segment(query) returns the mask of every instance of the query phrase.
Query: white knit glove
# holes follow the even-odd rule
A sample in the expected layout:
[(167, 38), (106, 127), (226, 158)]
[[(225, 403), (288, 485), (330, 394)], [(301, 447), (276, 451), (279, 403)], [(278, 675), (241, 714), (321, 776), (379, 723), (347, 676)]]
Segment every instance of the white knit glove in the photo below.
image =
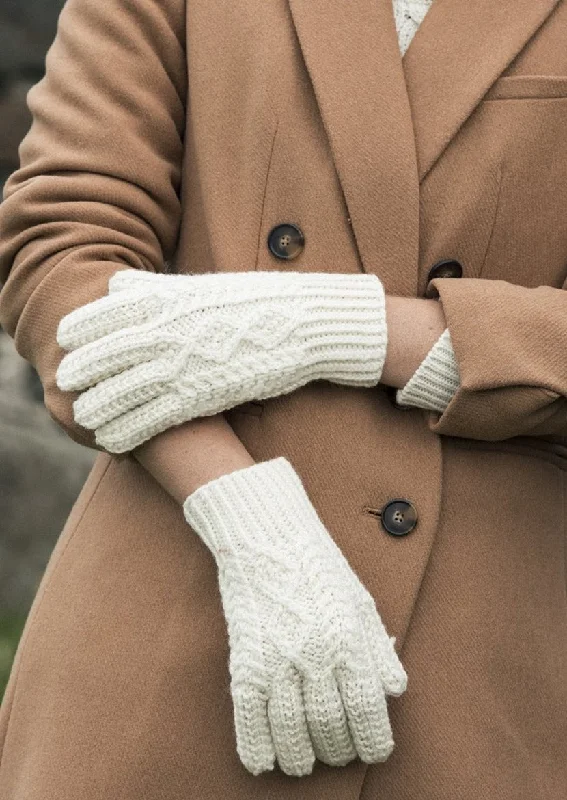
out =
[(183, 503), (186, 520), (212, 552), (218, 567), (221, 599), (228, 626), (230, 653), (229, 659), (237, 751), (245, 767), (255, 775), (273, 768), (275, 757), (284, 773), (299, 776), (311, 773), (315, 758), (331, 765), (344, 765), (358, 756), (367, 763), (384, 761), (394, 748), (385, 695), (399, 696), (406, 688), (407, 677), (379, 615), (374, 602), (327, 531), (305, 491), (301, 478), (286, 458), (280, 457), (223, 475), (198, 488)]
[(109, 294), (66, 315), (60, 322), (56, 341), (69, 352), (62, 360), (56, 375), (59, 389), (83, 391), (74, 404), (75, 422), (95, 432), (96, 442), (111, 453), (126, 452), (170, 427), (197, 417), (212, 415), (250, 400), (268, 398), (289, 392), (319, 377), (342, 385), (373, 386), (379, 382), (385, 360), (387, 340), (384, 290), (380, 279), (372, 274), (260, 271), (190, 275), (163, 275), (131, 269), (118, 271), (109, 281)]

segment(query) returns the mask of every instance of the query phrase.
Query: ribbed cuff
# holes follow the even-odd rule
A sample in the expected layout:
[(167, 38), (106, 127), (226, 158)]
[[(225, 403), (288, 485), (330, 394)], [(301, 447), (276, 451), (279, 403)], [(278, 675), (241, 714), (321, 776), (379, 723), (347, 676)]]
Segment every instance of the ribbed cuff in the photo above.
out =
[[(294, 547), (313, 525), (320, 525), (312, 508), (299, 475), (285, 457), (278, 457), (227, 473), (202, 485), (186, 498), (182, 508), (186, 520), (216, 556), (228, 545), (229, 549), (247, 547), (266, 549), (271, 540), (295, 542)], [(295, 530), (299, 521), (301, 530)]]
[(206, 273), (195, 275), (158, 275), (137, 270), (122, 270), (115, 274), (109, 284), (112, 291), (156, 285), (182, 292), (190, 287), (192, 292), (200, 293), (204, 303), (208, 296), (212, 301), (226, 293), (232, 303), (244, 302), (249, 303), (275, 300), (288, 310), (297, 310), (297, 321), (292, 330), (290, 338), (301, 343), (305, 356), (301, 364), (296, 363), (295, 384), (290, 386), (290, 376), (282, 375), (282, 389), (290, 390), (307, 382), (319, 378), (350, 385), (372, 387), (380, 381), (387, 350), (386, 300), (383, 285), (377, 275), (365, 273), (333, 273), (284, 270), (250, 271), (231, 273)]
[(309, 379), (326, 378), (336, 383), (368, 387), (375, 386), (380, 380), (386, 356), (387, 342), (386, 307), (385, 292), (381, 281), (377, 276), (369, 274), (354, 274), (310, 273), (304, 275), (300, 282), (302, 314), (303, 319), (297, 333), (302, 339), (308, 354)]
[(448, 328), (446, 328), (404, 387), (396, 391), (396, 399), (399, 404), (414, 406), (443, 413), (458, 388), (460, 381), (459, 371)]

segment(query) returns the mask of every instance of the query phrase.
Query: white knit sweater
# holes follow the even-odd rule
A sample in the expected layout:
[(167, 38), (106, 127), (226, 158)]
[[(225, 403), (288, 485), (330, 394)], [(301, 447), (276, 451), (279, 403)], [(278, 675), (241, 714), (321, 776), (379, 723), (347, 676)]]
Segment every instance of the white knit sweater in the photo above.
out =
[(393, 0), (394, 15), (399, 45), (402, 56), (404, 55), (411, 41), (427, 12), (432, 4), (433, 0)]

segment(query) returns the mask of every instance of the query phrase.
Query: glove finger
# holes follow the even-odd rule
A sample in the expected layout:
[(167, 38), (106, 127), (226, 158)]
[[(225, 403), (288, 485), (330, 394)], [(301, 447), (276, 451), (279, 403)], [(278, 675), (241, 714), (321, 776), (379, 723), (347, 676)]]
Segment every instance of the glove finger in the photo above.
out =
[(406, 691), (408, 680), (407, 674), (395, 650), (394, 645), (395, 640), (391, 639), (388, 647), (382, 647), (375, 644), (374, 649), (374, 663), (380, 675), (384, 689), (387, 695), (395, 697), (399, 697)]
[(336, 671), (337, 680), (346, 712), (353, 741), (360, 759), (367, 763), (384, 762), (393, 750), (394, 742), (388, 714), (385, 694), (379, 677), (366, 673), (356, 673), (343, 668)]
[(129, 451), (156, 435), (172, 427), (187, 421), (192, 418), (176, 393), (166, 393), (151, 400), (114, 419), (96, 430), (95, 438), (97, 443), (104, 449), (113, 453), (121, 453)]
[(237, 752), (245, 768), (254, 775), (274, 769), (275, 754), (267, 711), (267, 700), (255, 686), (241, 685), (232, 689)]
[(92, 430), (99, 428), (133, 409), (138, 407), (167, 392), (167, 386), (171, 376), (171, 366), (163, 361), (154, 361), (149, 371), (147, 363), (143, 363), (102, 381), (82, 393), (73, 404), (74, 416), (75, 421), (84, 428)]
[(376, 609), (375, 608), (365, 615), (364, 626), (368, 644), (375, 668), (380, 675), (386, 694), (397, 697), (404, 693), (407, 687), (407, 675), (395, 649), (395, 639), (389, 636)]
[(280, 679), (275, 680), (271, 695), (268, 701), (268, 713), (274, 745), (279, 765), (283, 772), (289, 775), (300, 776), (312, 773), (315, 755), (310, 738), (304, 708), (301, 676), (295, 668), (290, 666), (288, 672)]
[(316, 757), (324, 763), (334, 766), (344, 766), (358, 755), (351, 736), (346, 714), (335, 676), (332, 671), (325, 674), (313, 679), (304, 678), (303, 685), (303, 694), (306, 716), (311, 740)]
[(153, 324), (146, 327), (140, 326), (110, 333), (99, 340), (85, 345), (65, 356), (59, 364), (56, 377), (58, 387), (64, 391), (82, 390), (138, 364), (152, 360), (157, 354), (164, 355), (169, 343), (157, 326)]
[(107, 295), (72, 311), (60, 320), (57, 331), (57, 343), (65, 350), (72, 351), (87, 344), (94, 342), (115, 331), (150, 321), (158, 316), (162, 310), (162, 301), (160, 297), (144, 293), (127, 291), (111, 296)]

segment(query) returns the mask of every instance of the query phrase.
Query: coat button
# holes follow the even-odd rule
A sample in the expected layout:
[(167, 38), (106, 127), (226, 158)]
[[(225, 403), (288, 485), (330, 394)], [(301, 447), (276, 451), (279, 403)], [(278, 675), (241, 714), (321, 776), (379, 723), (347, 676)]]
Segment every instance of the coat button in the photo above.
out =
[(427, 280), (427, 286), (425, 296), (430, 299), (434, 299), (438, 297), (438, 291), (429, 285), (432, 280), (436, 278), (461, 278), (463, 273), (463, 268), (460, 262), (454, 259), (444, 259), (435, 263), (429, 272)]
[(381, 511), (381, 523), (386, 532), (394, 536), (403, 536), (408, 534), (414, 528), (417, 523), (417, 512), (413, 504), (407, 500), (398, 498), (392, 500), (385, 504)]
[(268, 235), (268, 245), (270, 250), (274, 256), (280, 259), (293, 259), (301, 253), (304, 247), (304, 237), (303, 233), (299, 227), (292, 223), (283, 223), (272, 228)]

